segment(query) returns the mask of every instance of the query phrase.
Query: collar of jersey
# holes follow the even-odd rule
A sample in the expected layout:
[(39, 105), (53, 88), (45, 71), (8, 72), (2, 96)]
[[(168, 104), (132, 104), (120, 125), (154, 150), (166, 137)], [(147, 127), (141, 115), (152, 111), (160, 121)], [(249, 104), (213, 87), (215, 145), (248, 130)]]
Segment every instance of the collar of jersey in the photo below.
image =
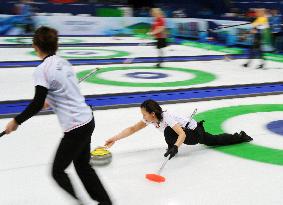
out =
[(43, 58), (42, 62), (43, 62), (49, 57), (53, 56), (55, 54), (49, 54), (51, 55), (47, 55), (47, 56)]

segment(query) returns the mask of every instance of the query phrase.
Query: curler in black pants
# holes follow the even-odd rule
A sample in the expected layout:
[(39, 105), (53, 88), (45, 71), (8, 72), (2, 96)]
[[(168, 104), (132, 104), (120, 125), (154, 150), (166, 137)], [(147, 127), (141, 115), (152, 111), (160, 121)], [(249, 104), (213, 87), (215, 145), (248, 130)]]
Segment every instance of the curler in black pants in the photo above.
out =
[(94, 200), (98, 201), (102, 205), (111, 205), (112, 203), (108, 195), (94, 169), (93, 170), (89, 163), (90, 157), (90, 150), (91, 136), (93, 132), (95, 125), (93, 118), (89, 123), (64, 134), (64, 136), (61, 141), (55, 156), (54, 162), (52, 170), (52, 175), (55, 180), (59, 185), (62, 188), (76, 199), (79, 199), (76, 195), (70, 180), (68, 176), (64, 170), (73, 162), (76, 171), (79, 177), (90, 197)]
[[(184, 128), (183, 129), (186, 135), (186, 140), (185, 138), (184, 144), (190, 145), (194, 145), (199, 143), (202, 144), (209, 146), (219, 146), (230, 145), (244, 142), (248, 142), (252, 140), (252, 138), (246, 135), (247, 134), (242, 131), (239, 135), (238, 133), (232, 134), (225, 133), (216, 135), (211, 134), (205, 131), (203, 126), (201, 121), (201, 123), (198, 123), (197, 127), (193, 130), (188, 129)], [(165, 128), (164, 133), (165, 140), (168, 146), (168, 148), (170, 148), (176, 143), (178, 136), (178, 134), (169, 126)]]

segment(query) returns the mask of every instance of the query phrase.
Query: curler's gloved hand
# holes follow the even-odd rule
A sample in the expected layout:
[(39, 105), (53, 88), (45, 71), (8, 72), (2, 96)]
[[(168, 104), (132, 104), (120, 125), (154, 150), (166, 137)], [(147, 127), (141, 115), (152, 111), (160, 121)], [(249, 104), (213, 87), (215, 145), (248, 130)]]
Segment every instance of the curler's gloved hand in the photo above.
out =
[(169, 160), (175, 156), (178, 152), (178, 146), (174, 145), (173, 146), (173, 147), (167, 150), (167, 151), (164, 155), (166, 158), (169, 154), (170, 155)]

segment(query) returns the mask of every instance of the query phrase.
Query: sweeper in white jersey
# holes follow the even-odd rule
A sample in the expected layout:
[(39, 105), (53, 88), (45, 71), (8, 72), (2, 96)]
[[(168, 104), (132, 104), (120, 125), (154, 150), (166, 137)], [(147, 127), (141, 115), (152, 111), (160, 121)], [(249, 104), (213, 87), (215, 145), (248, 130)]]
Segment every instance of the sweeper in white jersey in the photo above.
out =
[(144, 128), (148, 125), (152, 125), (163, 133), (167, 144), (168, 148), (164, 155), (166, 158), (169, 154), (169, 160), (173, 157), (178, 153), (178, 149), (182, 144), (193, 145), (200, 143), (209, 146), (217, 146), (228, 145), (252, 141), (250, 140), (254, 140), (243, 131), (239, 133), (232, 134), (224, 133), (218, 135), (214, 135), (206, 132), (203, 126), (203, 121), (197, 122), (193, 119), (189, 119), (175, 114), (168, 111), (163, 111), (160, 105), (155, 101), (150, 99), (143, 102), (140, 106), (141, 112), (143, 116), (143, 119), (110, 138), (105, 142), (105, 147), (111, 147), (115, 142), (119, 140), (127, 137)]
[(35, 32), (33, 39), (33, 46), (38, 56), (42, 59), (42, 63), (34, 70), (34, 76), (35, 95), (32, 101), (24, 111), (8, 123), (5, 130), (6, 135), (17, 129), (19, 125), (38, 113), (43, 107), (50, 106), (57, 116), (64, 133), (63, 137), (60, 143), (56, 153), (52, 169), (52, 176), (61, 188), (62, 188), (80, 203), (69, 178), (65, 171), (72, 161), (79, 177), (89, 195), (93, 200), (98, 201), (100, 205), (111, 205), (112, 203), (107, 193), (95, 172), (91, 167), (89, 163), (90, 159), (90, 150), (91, 138), (95, 125), (94, 119), (91, 108), (85, 103), (85, 99), (81, 94), (78, 87), (78, 82), (69, 62), (62, 58), (56, 55), (58, 44), (58, 36), (56, 30), (48, 27), (40, 27)]

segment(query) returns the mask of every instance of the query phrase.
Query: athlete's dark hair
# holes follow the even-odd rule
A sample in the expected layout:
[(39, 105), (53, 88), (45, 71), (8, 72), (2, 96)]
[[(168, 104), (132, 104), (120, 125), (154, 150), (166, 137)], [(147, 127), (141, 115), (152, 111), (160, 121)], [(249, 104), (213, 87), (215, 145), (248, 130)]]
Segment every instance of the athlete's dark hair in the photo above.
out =
[(140, 105), (140, 107), (145, 109), (148, 113), (152, 113), (154, 112), (159, 122), (162, 121), (163, 117), (162, 115), (163, 111), (159, 104), (155, 101), (150, 99), (145, 101)]
[(33, 38), (33, 44), (37, 46), (41, 51), (49, 55), (55, 55), (58, 48), (58, 34), (57, 30), (54, 29), (49, 27), (43, 26), (42, 26), (35, 31)]

